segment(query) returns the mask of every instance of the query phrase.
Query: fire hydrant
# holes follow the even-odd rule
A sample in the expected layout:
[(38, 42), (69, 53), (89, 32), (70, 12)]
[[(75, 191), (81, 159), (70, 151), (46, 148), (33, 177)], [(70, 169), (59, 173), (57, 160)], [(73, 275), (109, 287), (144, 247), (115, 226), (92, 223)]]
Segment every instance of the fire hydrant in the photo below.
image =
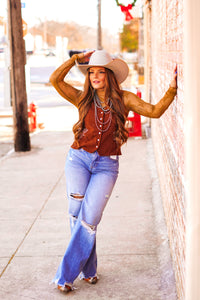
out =
[[(127, 119), (126, 125), (126, 129), (127, 129), (129, 133), (129, 137), (141, 137), (142, 135), (141, 118), (141, 116), (140, 115), (136, 113), (131, 111)], [(141, 92), (138, 88), (137, 91), (137, 96), (141, 98)]]
[(36, 113), (37, 107), (33, 102), (31, 103), (30, 103), (28, 111), (29, 123), (29, 128), (30, 132), (32, 132), (36, 130), (37, 128), (37, 117)]

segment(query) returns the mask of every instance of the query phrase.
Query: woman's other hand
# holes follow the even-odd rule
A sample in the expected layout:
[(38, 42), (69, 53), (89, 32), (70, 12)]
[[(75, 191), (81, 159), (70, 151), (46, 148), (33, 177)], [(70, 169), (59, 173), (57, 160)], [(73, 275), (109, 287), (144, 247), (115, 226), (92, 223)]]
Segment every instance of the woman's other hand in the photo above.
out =
[(177, 88), (177, 64), (174, 70), (173, 77), (173, 78), (170, 84), (170, 87), (175, 88)]

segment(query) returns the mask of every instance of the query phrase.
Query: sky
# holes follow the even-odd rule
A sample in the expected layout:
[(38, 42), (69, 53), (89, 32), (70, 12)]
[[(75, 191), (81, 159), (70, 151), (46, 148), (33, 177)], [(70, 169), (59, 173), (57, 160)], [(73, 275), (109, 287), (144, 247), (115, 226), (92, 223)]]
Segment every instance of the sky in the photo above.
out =
[[(28, 24), (31, 28), (35, 24), (39, 23), (40, 20), (44, 21), (45, 19), (49, 20), (64, 21), (68, 22), (72, 21), (77, 23), (83, 25), (89, 26), (95, 28), (97, 27), (97, 0), (57, 0), (53, 1), (47, 0), (21, 0), (21, 4), (25, 3), (25, 8), (22, 8), (22, 17)], [(120, 9), (117, 5), (115, 0), (101, 0), (101, 22), (102, 28), (106, 28), (112, 33), (118, 33), (123, 26), (124, 16)], [(0, 8), (0, 16), (5, 10), (7, 0), (0, 0), (1, 3)], [(133, 1), (124, 0), (118, 1), (125, 5), (129, 4)], [(1, 8), (2, 4), (4, 9)]]

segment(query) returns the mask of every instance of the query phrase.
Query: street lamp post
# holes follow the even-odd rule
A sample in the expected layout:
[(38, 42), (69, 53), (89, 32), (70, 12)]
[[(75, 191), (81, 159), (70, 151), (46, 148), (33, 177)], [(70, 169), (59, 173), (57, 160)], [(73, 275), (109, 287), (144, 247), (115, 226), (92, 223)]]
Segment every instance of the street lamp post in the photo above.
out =
[(101, 30), (101, 0), (98, 0), (97, 6), (98, 16), (97, 31), (97, 49), (100, 50), (102, 49), (102, 45)]

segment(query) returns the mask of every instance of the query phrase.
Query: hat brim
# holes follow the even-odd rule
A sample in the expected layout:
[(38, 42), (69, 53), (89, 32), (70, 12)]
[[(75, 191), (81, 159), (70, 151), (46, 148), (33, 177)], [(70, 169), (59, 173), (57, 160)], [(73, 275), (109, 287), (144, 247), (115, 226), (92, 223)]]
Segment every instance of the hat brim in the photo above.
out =
[(99, 64), (92, 65), (88, 64), (79, 64), (76, 60), (76, 64), (80, 71), (85, 75), (86, 75), (88, 69), (92, 67), (104, 67), (109, 69), (113, 71), (118, 82), (118, 83), (122, 83), (127, 78), (129, 71), (128, 65), (122, 60), (117, 58), (115, 59), (114, 59), (109, 63), (105, 65)]

